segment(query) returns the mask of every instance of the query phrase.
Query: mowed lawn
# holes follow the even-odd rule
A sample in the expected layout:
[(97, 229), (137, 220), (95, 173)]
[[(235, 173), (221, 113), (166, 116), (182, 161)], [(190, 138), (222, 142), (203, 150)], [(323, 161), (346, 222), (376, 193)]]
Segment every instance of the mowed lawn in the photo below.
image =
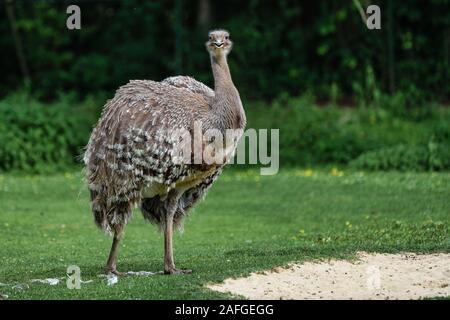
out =
[[(352, 258), (360, 250), (386, 252), (410, 251), (419, 252), (450, 252), (450, 173), (373, 173), (342, 171), (335, 169), (287, 169), (274, 176), (259, 176), (257, 170), (239, 171), (228, 169), (211, 189), (205, 200), (192, 213), (185, 223), (185, 232), (175, 236), (175, 261), (178, 267), (194, 269), (191, 275), (166, 276), (162, 275), (121, 277), (115, 286), (107, 286), (105, 279), (100, 277), (112, 241), (94, 226), (88, 203), (88, 195), (80, 173), (75, 171), (57, 175), (37, 176), (0, 175), (0, 293), (14, 299), (176, 299), (233, 298), (204, 288), (205, 284), (296, 261), (334, 257)], [(163, 237), (154, 226), (144, 221), (139, 211), (135, 210), (134, 218), (127, 227), (119, 258), (118, 268), (122, 271), (161, 271), (163, 267)], [(81, 290), (68, 290), (64, 279), (59, 285), (31, 283), (32, 279), (65, 278), (68, 265), (80, 266), (83, 281), (94, 280), (81, 286)], [(24, 284), (21, 289), (12, 289), (16, 284)]]

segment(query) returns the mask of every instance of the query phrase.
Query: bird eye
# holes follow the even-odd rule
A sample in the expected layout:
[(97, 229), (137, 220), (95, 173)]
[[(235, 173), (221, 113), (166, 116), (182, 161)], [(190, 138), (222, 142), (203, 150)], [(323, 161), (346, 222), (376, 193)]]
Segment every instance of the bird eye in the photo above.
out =
[(209, 40), (212, 40), (212, 36), (209, 36)]
[(229, 38), (229, 36), (225, 36), (225, 39), (228, 40)]

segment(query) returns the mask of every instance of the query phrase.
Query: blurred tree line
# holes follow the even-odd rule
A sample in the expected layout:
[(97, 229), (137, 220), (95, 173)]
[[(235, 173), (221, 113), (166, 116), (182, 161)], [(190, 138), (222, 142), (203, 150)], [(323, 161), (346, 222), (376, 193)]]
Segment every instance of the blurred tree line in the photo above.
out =
[[(145, 1), (90, 0), (50, 1), (0, 0), (0, 71), (0, 171), (50, 172), (63, 169), (78, 162), (105, 98), (111, 98), (117, 88), (132, 79), (147, 79), (160, 80), (171, 75), (186, 74), (213, 86), (210, 64), (204, 45), (208, 29), (227, 28), (235, 45), (230, 61), (233, 78), (245, 102), (249, 128), (280, 128), (280, 153), (282, 165), (318, 165), (333, 164), (346, 165), (365, 170), (402, 170), (427, 171), (450, 170), (450, 109), (435, 106), (450, 102), (449, 69), (450, 29), (450, 0), (411, 0), (402, 2), (391, 0), (282, 1), (195, 0)], [(381, 30), (370, 30), (366, 27), (364, 10), (372, 3), (381, 7)], [(67, 30), (67, 6), (77, 4), (81, 9), (81, 30)], [(337, 108), (342, 104), (354, 104), (361, 108)]]
[[(450, 0), (416, 0), (402, 1), (384, 0), (295, 1), (231, 0), (227, 1), (197, 0), (146, 1), (142, 0), (114, 1), (101, 0), (39, 1), (2, 0), (0, 14), (0, 41), (2, 77), (0, 83), (0, 97), (4, 96), (27, 83), (32, 93), (41, 99), (53, 99), (60, 92), (76, 92), (81, 99), (86, 95), (112, 91), (130, 79), (150, 79), (159, 80), (169, 75), (188, 74), (212, 86), (209, 62), (204, 46), (207, 31), (212, 28), (227, 28), (236, 46), (230, 60), (233, 78), (245, 99), (271, 99), (285, 95), (300, 95), (306, 91), (324, 100), (344, 101), (356, 95), (364, 95), (366, 91), (393, 93), (401, 91), (411, 98), (447, 102), (450, 97), (450, 57)], [(363, 22), (357, 3), (365, 9), (369, 4), (378, 4), (381, 9), (382, 30), (368, 30)], [(67, 30), (66, 25), (66, 9), (72, 3), (81, 7), (81, 30)]]

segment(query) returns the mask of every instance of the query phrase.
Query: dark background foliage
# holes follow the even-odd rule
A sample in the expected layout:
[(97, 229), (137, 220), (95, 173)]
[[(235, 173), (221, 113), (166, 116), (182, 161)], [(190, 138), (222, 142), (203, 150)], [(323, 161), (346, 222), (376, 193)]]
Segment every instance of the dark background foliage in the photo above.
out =
[[(160, 1), (129, 0), (125, 1), (106, 0), (50, 1), (0, 0), (0, 68), (2, 75), (0, 82), (0, 171), (15, 170), (39, 172), (63, 168), (77, 162), (105, 100), (111, 98), (117, 88), (132, 79), (160, 80), (170, 75), (183, 74), (192, 76), (208, 85), (213, 86), (208, 56), (204, 47), (208, 29), (227, 28), (235, 45), (229, 61), (234, 79), (244, 101), (250, 128), (280, 128), (281, 165), (348, 165), (358, 169), (381, 170), (450, 170), (450, 114), (447, 107), (450, 96), (450, 0), (408, 1), (379, 0), (295, 1), (182, 0)], [(381, 30), (369, 30), (361, 18), (356, 3), (365, 8), (372, 3), (381, 6)], [(81, 7), (81, 30), (66, 29), (67, 8), (72, 3)]]
[[(241, 1), (237, 0), (223, 1), (204, 0), (150, 1), (135, 0), (121, 1), (24, 1), (16, 0), (12, 2), (34, 93), (43, 98), (54, 98), (57, 91), (75, 91), (81, 95), (105, 90), (109, 92), (130, 79), (162, 79), (168, 75), (181, 73), (193, 75), (200, 80), (212, 84), (208, 58), (204, 48), (207, 30), (219, 27), (228, 28), (236, 45), (231, 60), (234, 80), (245, 97), (271, 99), (283, 93), (298, 95), (308, 90), (325, 99), (337, 94), (341, 98), (350, 97), (359, 90), (366, 77), (367, 67), (372, 68), (380, 88), (385, 92), (403, 91), (433, 100), (448, 101), (450, 94), (449, 78), (450, 15), (449, 0), (361, 1), (362, 5), (377, 4), (382, 8), (382, 30), (367, 30), (353, 1), (265, 1), (261, 0)], [(0, 46), (4, 59), (0, 60), (1, 79), (0, 96), (22, 85), (23, 78), (16, 60), (15, 48), (5, 9), (0, 10)], [(82, 14), (82, 29), (69, 32), (65, 26), (68, 4), (79, 4)], [(2, 1), (5, 8), (8, 1)]]

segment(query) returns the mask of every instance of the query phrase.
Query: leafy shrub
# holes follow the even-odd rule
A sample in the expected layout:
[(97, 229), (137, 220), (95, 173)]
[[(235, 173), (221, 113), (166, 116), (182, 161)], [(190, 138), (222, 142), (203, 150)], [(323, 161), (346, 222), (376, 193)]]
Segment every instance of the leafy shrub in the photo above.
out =
[(364, 153), (354, 160), (350, 162), (350, 165), (358, 169), (375, 170), (424, 171), (429, 171), (434, 170), (438, 171), (450, 169), (450, 127), (448, 119), (439, 117), (432, 124), (431, 134), (427, 142), (412, 145), (400, 144), (390, 147), (383, 147), (370, 151)]
[[(294, 98), (284, 95), (269, 104), (262, 102), (244, 103), (248, 120), (248, 128), (273, 128), (280, 129), (280, 160), (282, 166), (289, 165), (315, 166), (329, 164), (351, 165), (357, 168), (376, 170), (450, 170), (449, 160), (450, 130), (450, 110), (443, 108), (434, 108), (422, 121), (392, 110), (396, 97), (392, 101), (384, 97), (378, 102), (387, 108), (368, 105), (364, 108), (339, 108), (335, 106), (317, 107), (312, 94), (306, 94), (302, 97)], [(24, 92), (7, 97), (0, 101), (0, 171), (19, 170), (27, 172), (40, 172), (57, 170), (74, 164), (87, 141), (93, 124), (99, 116), (99, 112), (105, 97), (91, 98), (82, 102), (75, 102), (76, 97), (63, 95), (54, 103), (43, 103), (31, 98)]]
[[(427, 145), (428, 141), (439, 144), (450, 143), (449, 112), (443, 109), (436, 110), (427, 117), (426, 121), (420, 122), (392, 112), (388, 109), (369, 106), (362, 108), (317, 107), (312, 96), (306, 95), (300, 98), (292, 98), (282, 97), (274, 101), (269, 107), (263, 103), (246, 105), (249, 123), (248, 127), (263, 128), (280, 128), (280, 156), (282, 165), (315, 165), (335, 163), (344, 165), (363, 154), (375, 150), (394, 147), (400, 144), (406, 149), (410, 146)], [(435, 135), (433, 142), (428, 137)]]
[(63, 168), (74, 163), (83, 146), (87, 141), (93, 119), (82, 107), (75, 107), (69, 97), (61, 97), (56, 103), (44, 104), (30, 98), (24, 93), (10, 96), (0, 102), (0, 171), (15, 170), (21, 170), (29, 172), (41, 172)]
[(383, 148), (373, 151), (366, 152), (350, 163), (354, 167), (359, 169), (380, 170), (419, 170), (427, 167), (427, 150), (425, 146), (409, 146), (401, 144), (397, 146)]
[(383, 148), (365, 153), (350, 163), (350, 165), (358, 169), (375, 170), (388, 170), (411, 171), (447, 170), (450, 169), (450, 145), (435, 143), (431, 142), (427, 145), (411, 146), (403, 145), (399, 145), (392, 147)]

